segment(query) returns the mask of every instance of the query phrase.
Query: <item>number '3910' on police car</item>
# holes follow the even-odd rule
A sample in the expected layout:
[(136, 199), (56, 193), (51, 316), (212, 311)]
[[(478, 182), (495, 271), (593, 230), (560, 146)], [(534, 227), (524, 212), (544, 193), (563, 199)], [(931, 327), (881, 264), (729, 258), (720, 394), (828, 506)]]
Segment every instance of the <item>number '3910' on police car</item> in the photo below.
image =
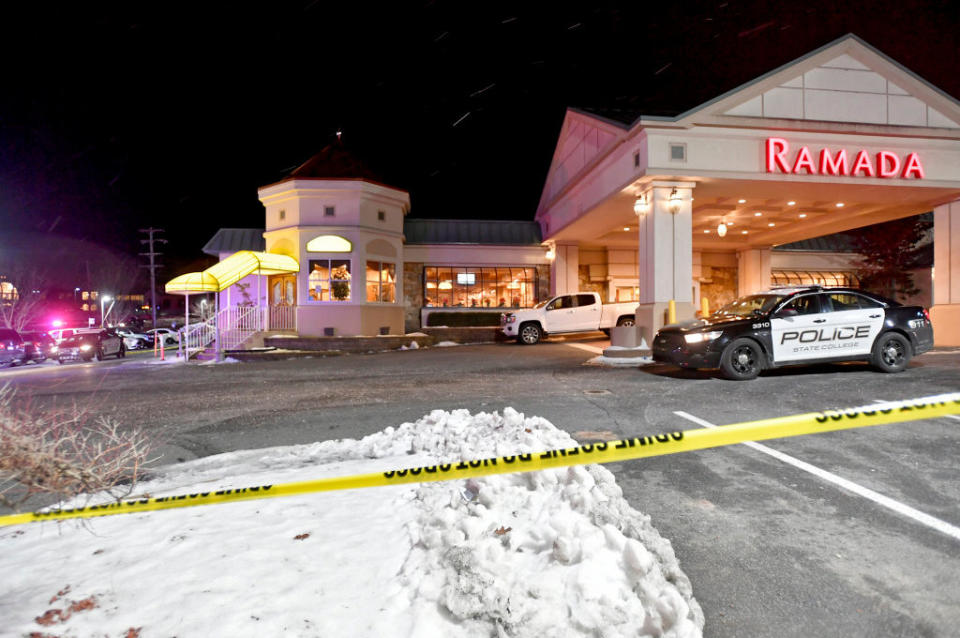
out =
[(754, 379), (763, 369), (803, 363), (866, 360), (884, 372), (898, 372), (904, 369), (912, 356), (925, 352), (933, 346), (933, 329), (927, 310), (919, 306), (905, 306), (880, 296), (856, 289), (811, 287), (777, 289), (739, 298), (706, 318), (663, 327), (655, 337), (652, 350), (654, 361), (674, 364), (688, 368), (720, 368), (726, 377), (737, 380)]

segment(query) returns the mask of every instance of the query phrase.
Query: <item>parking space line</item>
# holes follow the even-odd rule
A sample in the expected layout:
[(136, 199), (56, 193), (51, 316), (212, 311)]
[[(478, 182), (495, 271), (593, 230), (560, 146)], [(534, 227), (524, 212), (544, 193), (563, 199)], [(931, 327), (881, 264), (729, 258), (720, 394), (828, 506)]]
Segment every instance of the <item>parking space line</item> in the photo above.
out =
[[(815, 466), (756, 442), (749, 441), (742, 444), (775, 458), (853, 493), (868, 499), (901, 515), (912, 519), (935, 530), (952, 537), (960, 541), (960, 528), (865, 487), (843, 478), (833, 473)], [(675, 411), (674, 414), (707, 428), (721, 427), (683, 411)]]
[(603, 354), (603, 349), (585, 344), (577, 343), (566, 343), (565, 345), (587, 351), (592, 353), (599, 354)]

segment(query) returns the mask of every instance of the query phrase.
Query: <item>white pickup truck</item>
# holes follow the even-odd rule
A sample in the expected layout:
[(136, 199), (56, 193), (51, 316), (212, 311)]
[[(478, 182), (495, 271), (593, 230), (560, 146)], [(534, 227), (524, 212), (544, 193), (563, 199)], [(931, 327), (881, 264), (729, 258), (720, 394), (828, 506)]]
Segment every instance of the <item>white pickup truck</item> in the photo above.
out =
[(595, 331), (600, 330), (606, 331), (615, 326), (631, 326), (635, 324), (635, 309), (638, 302), (626, 302), (603, 304), (598, 294), (594, 292), (579, 292), (554, 297), (531, 308), (501, 315), (501, 330), (506, 336), (516, 338), (521, 344), (532, 345), (538, 343), (545, 335), (552, 334)]

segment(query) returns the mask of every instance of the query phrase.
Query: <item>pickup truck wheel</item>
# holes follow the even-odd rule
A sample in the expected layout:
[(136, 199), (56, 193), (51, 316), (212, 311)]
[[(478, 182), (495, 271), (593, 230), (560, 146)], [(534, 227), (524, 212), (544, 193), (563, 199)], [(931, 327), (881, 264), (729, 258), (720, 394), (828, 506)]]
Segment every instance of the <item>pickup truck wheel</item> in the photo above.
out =
[(745, 338), (739, 338), (730, 343), (721, 355), (720, 368), (726, 378), (733, 380), (750, 380), (757, 377), (763, 366), (763, 355), (758, 344), (753, 340)]
[(635, 318), (629, 316), (627, 317), (623, 317), (619, 318), (616, 325), (619, 327), (622, 326), (635, 326)]
[(528, 323), (521, 326), (518, 335), (518, 341), (525, 345), (535, 345), (542, 339), (542, 331), (538, 325), (534, 323)]

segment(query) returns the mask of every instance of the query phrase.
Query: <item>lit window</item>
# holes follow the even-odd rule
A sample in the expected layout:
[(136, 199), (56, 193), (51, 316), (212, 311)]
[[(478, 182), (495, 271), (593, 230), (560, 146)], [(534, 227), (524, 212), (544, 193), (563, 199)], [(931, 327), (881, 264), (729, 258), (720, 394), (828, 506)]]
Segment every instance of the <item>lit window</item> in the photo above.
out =
[(350, 241), (342, 237), (334, 235), (322, 235), (312, 239), (307, 243), (306, 250), (309, 252), (344, 253), (352, 252), (352, 245)]
[(480, 308), (531, 307), (537, 302), (536, 287), (536, 272), (534, 268), (514, 267), (442, 267), (426, 266), (424, 270), (424, 305), (429, 306), (447, 306)]
[(309, 287), (309, 298), (314, 301), (327, 301), (342, 302), (349, 301), (351, 293), (350, 278), (350, 270), (351, 264), (350, 260), (327, 259), (309, 260), (310, 273), (308, 277)]
[(90, 298), (90, 293), (86, 291), (83, 291), (81, 295), (82, 300), (86, 301), (87, 300)]
[(366, 270), (367, 302), (374, 302), (395, 303), (396, 276), (395, 264), (391, 263), (375, 261), (367, 261)]

